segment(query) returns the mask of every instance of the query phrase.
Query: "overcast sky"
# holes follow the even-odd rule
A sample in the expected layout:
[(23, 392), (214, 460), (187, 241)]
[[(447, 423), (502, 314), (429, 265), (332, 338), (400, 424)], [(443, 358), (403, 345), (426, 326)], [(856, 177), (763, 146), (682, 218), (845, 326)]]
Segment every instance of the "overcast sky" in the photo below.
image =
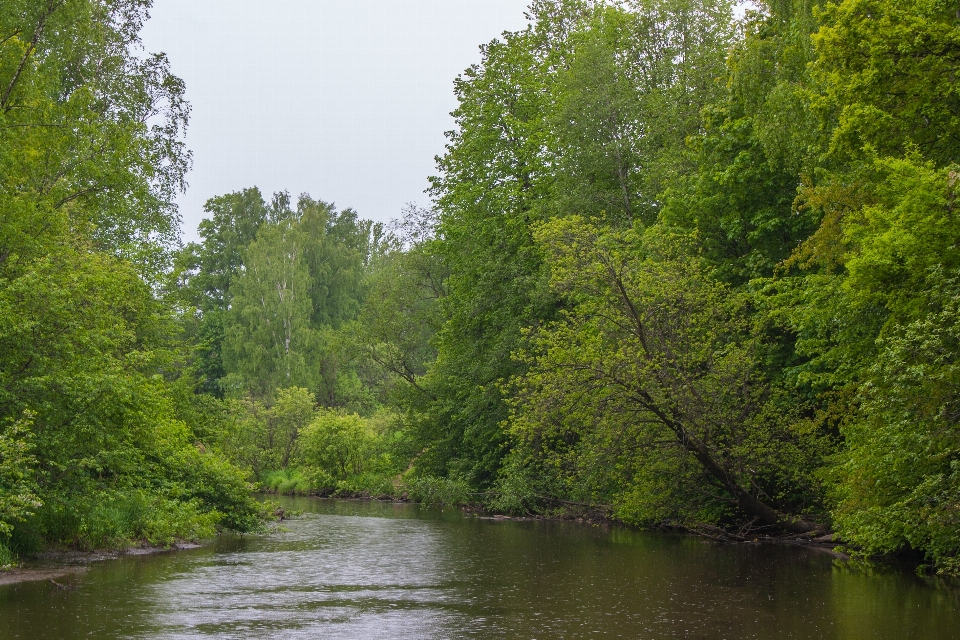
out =
[(194, 240), (206, 198), (256, 185), (266, 195), (287, 188), (294, 197), (301, 192), (357, 210), (362, 217), (384, 220), (396, 217), (407, 201), (427, 205), (427, 176), (434, 173), (434, 156), (443, 152), (443, 132), (453, 127), (449, 112), (457, 106), (452, 91), (453, 79), (480, 56), (478, 47), (504, 31), (524, 28), (526, 0), (155, 0), (150, 20), (141, 35), (147, 52), (167, 52), (175, 73), (184, 79), (193, 110), (186, 142), (195, 155), (187, 193), (179, 198), (185, 240)]

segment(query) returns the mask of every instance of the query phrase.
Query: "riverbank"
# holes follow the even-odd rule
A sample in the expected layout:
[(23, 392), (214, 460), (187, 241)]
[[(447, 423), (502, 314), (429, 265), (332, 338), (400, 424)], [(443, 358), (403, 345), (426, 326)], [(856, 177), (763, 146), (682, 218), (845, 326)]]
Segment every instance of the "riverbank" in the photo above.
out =
[[(753, 535), (744, 535), (708, 525), (689, 527), (670, 525), (646, 529), (625, 523), (609, 516), (606, 511), (598, 507), (572, 502), (565, 512), (554, 515), (538, 515), (515, 516), (490, 511), (478, 504), (452, 504), (464, 514), (470, 514), (480, 519), (500, 521), (565, 521), (594, 526), (616, 526), (638, 531), (649, 530), (658, 530), (691, 535), (718, 544), (745, 545), (782, 545), (813, 550), (825, 553), (838, 559), (849, 560), (850, 554), (836, 550), (847, 547), (832, 534), (813, 537), (794, 534), (774, 535), (759, 534)], [(305, 498), (337, 501), (368, 501), (392, 503), (414, 503), (423, 502), (411, 499), (407, 492), (394, 496), (384, 494), (376, 496), (359, 493), (351, 495), (334, 495), (321, 491), (299, 496)], [(278, 497), (284, 494), (270, 493)]]
[(733, 638), (814, 637), (826, 640), (932, 640), (954, 636), (960, 616), (956, 594), (906, 571), (863, 571), (819, 553), (783, 545), (716, 544), (693, 536), (555, 521), (523, 521), (399, 503), (282, 498), (283, 510), (304, 515), (284, 523), (285, 532), (266, 536), (222, 536), (194, 551), (90, 563), (81, 574), (46, 581), (0, 587), (0, 637), (36, 640), (191, 638), (335, 637), (347, 640), (388, 640), (401, 637), (499, 640), (508, 638), (669, 637)]
[(200, 548), (204, 544), (189, 542), (180, 542), (167, 547), (146, 545), (113, 550), (78, 551), (74, 550), (49, 550), (40, 553), (23, 565), (0, 571), (0, 585), (5, 585), (37, 581), (49, 581), (57, 588), (69, 588), (69, 586), (59, 583), (57, 579), (84, 573), (91, 564), (128, 556), (140, 556)]
[[(56, 588), (69, 588), (69, 580), (65, 585), (62, 579), (84, 573), (91, 564), (124, 557), (150, 555), (199, 548), (212, 541), (200, 543), (180, 542), (167, 547), (147, 545), (89, 551), (65, 550), (49, 550), (39, 553), (21, 566), (0, 572), (0, 585), (39, 581), (48, 581)], [(849, 560), (848, 554), (836, 550), (842, 543), (833, 541), (830, 536), (807, 538), (800, 536), (759, 536), (749, 539), (739, 535), (737, 539), (720, 535), (723, 530), (710, 531), (685, 527), (658, 527), (662, 531), (699, 537), (706, 543), (722, 545), (745, 546), (769, 545), (788, 546), (825, 553), (838, 559)], [(457, 509), (466, 516), (471, 516), (483, 520), (508, 522), (541, 521), (569, 522), (592, 527), (618, 527), (633, 531), (645, 530), (609, 517), (594, 509), (587, 513), (571, 510), (566, 513), (549, 516), (540, 515), (514, 516), (488, 511), (477, 505), (456, 505)], [(332, 497), (316, 495), (298, 497), (331, 502), (371, 502), (405, 504), (416, 503), (405, 493), (398, 496), (378, 495), (358, 495), (347, 497)], [(280, 509), (272, 514), (280, 521), (299, 515), (297, 511)], [(274, 493), (271, 497), (281, 497)]]

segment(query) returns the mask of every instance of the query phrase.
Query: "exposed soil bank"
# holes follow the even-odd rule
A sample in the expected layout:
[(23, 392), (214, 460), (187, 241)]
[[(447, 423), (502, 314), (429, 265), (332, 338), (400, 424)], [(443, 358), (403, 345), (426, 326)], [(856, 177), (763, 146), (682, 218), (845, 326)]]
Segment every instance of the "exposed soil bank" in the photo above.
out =
[(81, 566), (62, 566), (60, 567), (49, 567), (17, 568), (0, 572), (0, 586), (18, 583), (34, 581), (55, 581), (63, 578), (67, 576), (84, 572), (87, 567)]

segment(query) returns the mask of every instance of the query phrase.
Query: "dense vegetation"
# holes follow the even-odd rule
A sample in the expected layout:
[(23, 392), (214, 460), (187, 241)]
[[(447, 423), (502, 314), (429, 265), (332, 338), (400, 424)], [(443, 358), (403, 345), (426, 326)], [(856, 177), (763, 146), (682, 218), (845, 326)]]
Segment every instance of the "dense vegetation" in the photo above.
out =
[(482, 63), (466, 71), (455, 84), (460, 106), (432, 191), (438, 218), (435, 239), (419, 251), (442, 264), (448, 275), (433, 321), (437, 355), (400, 403), (420, 454), (416, 471), (462, 483), (501, 509), (547, 513), (575, 504), (602, 505), (626, 522), (819, 534), (831, 530), (866, 554), (920, 550), (944, 573), (960, 568), (957, 303), (960, 229), (956, 212), (960, 17), (948, 2), (773, 1), (733, 22), (729, 2), (705, 0), (533, 3), (530, 27), (485, 46)]
[(197, 445), (193, 427), (178, 415), (185, 358), (178, 318), (159, 290), (177, 243), (180, 222), (171, 198), (181, 186), (191, 160), (180, 139), (189, 112), (180, 80), (172, 75), (165, 57), (136, 55), (137, 33), (146, 15), (146, 2), (77, 0), (40, 2), (4, 0), (0, 14), (0, 284), (0, 565), (9, 562), (12, 551), (23, 553), (51, 544), (91, 547), (114, 546), (138, 539), (165, 545), (177, 539), (209, 536), (222, 526), (244, 531), (260, 527), (260, 513), (243, 470)]
[(163, 56), (140, 56), (135, 38), (149, 4), (142, 0), (72, 0), (44, 3), (4, 0), (0, 20), (0, 211), (0, 555), (57, 543), (84, 547), (202, 537), (220, 528), (253, 531), (263, 518), (249, 491), (414, 497), (479, 502), (499, 511), (548, 514), (591, 508), (633, 525), (667, 525), (736, 536), (778, 531), (810, 536), (832, 532), (865, 555), (918, 550), (942, 573), (960, 574), (960, 220), (955, 209), (960, 128), (960, 14), (942, 0), (776, 0), (735, 19), (726, 0), (536, 0), (529, 8), (530, 25), (482, 47), (482, 61), (456, 79), (456, 125), (432, 182), (432, 209), (411, 208), (386, 228), (306, 195), (275, 194), (268, 202), (255, 187), (209, 199), (198, 242), (180, 247), (173, 198), (191, 161), (180, 140), (189, 110)]

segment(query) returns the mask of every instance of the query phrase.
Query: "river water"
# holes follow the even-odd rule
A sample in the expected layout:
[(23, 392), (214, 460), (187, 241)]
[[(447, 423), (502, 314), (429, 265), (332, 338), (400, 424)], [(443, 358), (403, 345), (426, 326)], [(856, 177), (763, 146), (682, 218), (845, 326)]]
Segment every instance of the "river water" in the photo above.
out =
[(939, 639), (960, 638), (960, 601), (955, 591), (934, 587), (904, 571), (867, 572), (844, 565), (823, 552), (790, 547), (714, 545), (695, 538), (559, 522), (491, 520), (416, 505), (287, 498), (285, 506), (304, 510), (303, 516), (284, 523), (287, 530), (264, 536), (225, 537), (198, 549), (94, 563), (86, 572), (58, 579), (73, 588), (61, 590), (46, 581), (0, 586), (0, 638), (58, 639), (91, 638), (357, 638), (698, 638)]

